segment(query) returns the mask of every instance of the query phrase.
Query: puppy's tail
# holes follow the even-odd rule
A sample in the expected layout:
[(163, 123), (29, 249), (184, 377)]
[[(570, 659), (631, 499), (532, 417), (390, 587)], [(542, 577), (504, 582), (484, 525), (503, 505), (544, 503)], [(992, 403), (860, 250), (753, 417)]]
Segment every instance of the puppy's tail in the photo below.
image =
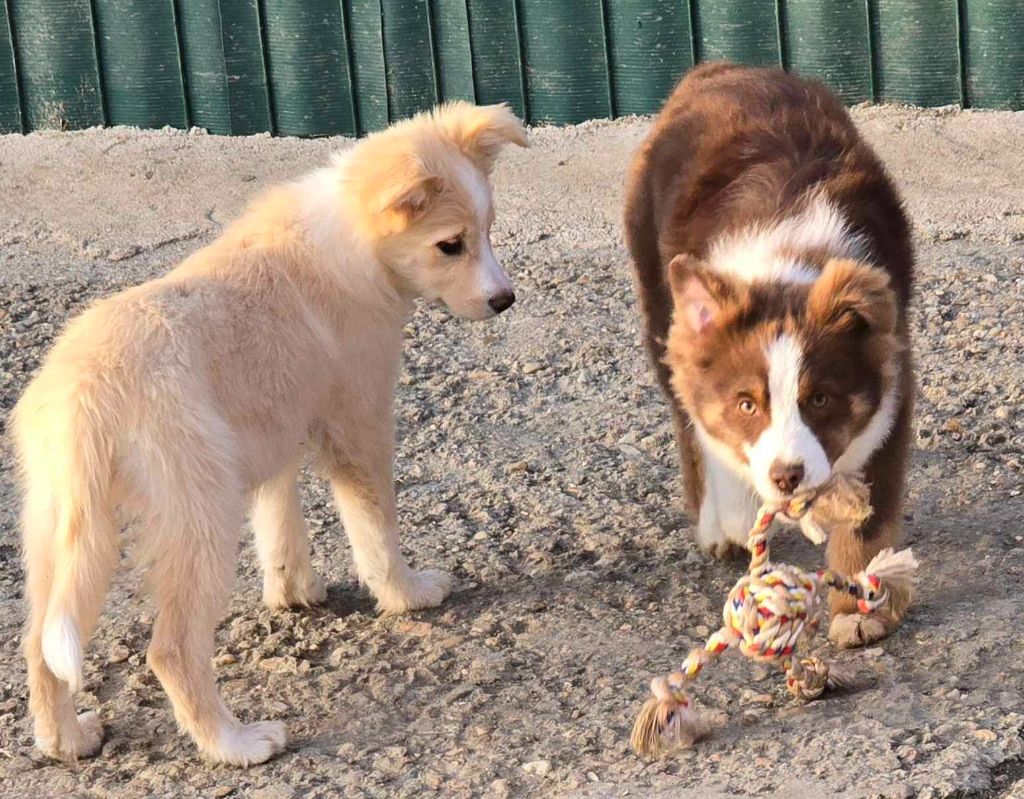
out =
[(99, 413), (91, 393), (80, 385), (60, 387), (55, 393), (30, 388), (14, 412), (14, 431), (24, 484), (23, 544), (31, 610), (25, 642), (27, 652), (40, 651), (46, 668), (73, 691), (81, 687), (83, 640), (97, 620), (111, 571), (117, 559), (117, 531), (110, 502), (112, 459), (111, 444), (98, 422)]

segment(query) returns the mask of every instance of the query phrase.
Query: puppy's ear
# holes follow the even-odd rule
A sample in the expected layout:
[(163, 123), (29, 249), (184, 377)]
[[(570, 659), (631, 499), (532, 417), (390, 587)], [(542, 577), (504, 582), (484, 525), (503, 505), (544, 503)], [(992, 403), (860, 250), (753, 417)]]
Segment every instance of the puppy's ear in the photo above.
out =
[(898, 317), (898, 303), (887, 273), (882, 270), (857, 261), (845, 259), (833, 259), (827, 263), (822, 273), (812, 286), (808, 297), (806, 313), (809, 321), (817, 326), (845, 333), (867, 332), (886, 335), (894, 331)]
[(688, 332), (696, 334), (704, 333), (719, 321), (726, 306), (737, 303), (741, 297), (736, 285), (692, 255), (680, 254), (674, 257), (668, 266), (668, 277), (674, 304), (674, 321), (676, 325), (682, 324)]
[(523, 147), (528, 147), (528, 137), (522, 122), (516, 117), (507, 104), (476, 106), (460, 100), (440, 106), (433, 113), (435, 121), (449, 139), (487, 174), (492, 170), (497, 155), (504, 146), (511, 143)]
[(411, 219), (424, 210), (432, 197), (440, 191), (441, 180), (429, 172), (412, 156), (393, 159), (389, 169), (379, 171), (379, 180), (371, 206), (372, 210), (379, 214), (394, 214)]
[(380, 136), (366, 139), (358, 145), (357, 157), (349, 158), (343, 170), (343, 183), (357, 200), (357, 209), (364, 223), (378, 235), (389, 235), (401, 232), (424, 211), (442, 187), (442, 180), (433, 172), (408, 148), (396, 146), (391, 139)]

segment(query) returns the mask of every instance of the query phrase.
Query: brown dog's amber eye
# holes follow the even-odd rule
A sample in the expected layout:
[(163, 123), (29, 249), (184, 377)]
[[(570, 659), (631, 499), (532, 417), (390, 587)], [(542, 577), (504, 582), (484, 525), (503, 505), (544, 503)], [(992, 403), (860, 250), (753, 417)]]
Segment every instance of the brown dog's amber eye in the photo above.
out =
[(738, 408), (740, 412), (746, 415), (752, 415), (756, 413), (757, 407), (753, 400), (749, 398), (741, 398), (738, 404)]
[(829, 401), (829, 396), (824, 393), (817, 393), (811, 397), (811, 404), (814, 409), (822, 409), (828, 405)]
[(436, 246), (441, 252), (448, 256), (456, 256), (461, 254), (464, 249), (464, 241), (462, 235), (455, 238), (443, 241), (437, 243)]

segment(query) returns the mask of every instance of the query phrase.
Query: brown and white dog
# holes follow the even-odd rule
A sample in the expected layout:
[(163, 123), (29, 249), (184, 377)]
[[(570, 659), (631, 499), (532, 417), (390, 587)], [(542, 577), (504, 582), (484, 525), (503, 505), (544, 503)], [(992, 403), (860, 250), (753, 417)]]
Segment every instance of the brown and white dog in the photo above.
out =
[[(634, 162), (629, 180), (625, 222), (647, 328), (647, 344), (662, 386), (672, 401), (689, 511), (697, 517), (697, 541), (704, 550), (720, 556), (744, 544), (760, 498), (773, 499), (823, 483), (835, 470), (863, 472), (871, 485), (872, 518), (861, 531), (836, 530), (827, 546), (831, 566), (850, 574), (863, 568), (875, 553), (898, 539), (913, 388), (906, 310), (911, 289), (913, 260), (908, 224), (898, 196), (881, 163), (857, 133), (843, 106), (822, 86), (781, 72), (716, 63), (692, 70), (667, 102)], [(857, 615), (851, 598), (833, 595), (831, 637), (845, 647), (881, 638), (899, 621), (909, 597), (897, 597), (880, 622)]]
[(117, 564), (121, 521), (135, 518), (158, 610), (147, 660), (171, 700), (178, 723), (212, 760), (243, 766), (264, 761), (285, 746), (281, 722), (240, 723), (219, 697), (211, 662), (215, 627), (229, 598), (242, 523), (250, 510), (264, 576), (263, 601), (272, 608), (310, 605), (324, 600), (325, 588), (313, 569), (296, 479), (305, 452), (311, 451), (332, 486), (352, 549), (355, 571), (386, 613), (437, 606), (450, 590), (450, 576), (437, 570), (412, 571), (400, 551), (392, 469), (394, 438), (392, 403), (405, 323), (416, 296), (440, 300), (462, 317), (485, 320), (508, 308), (514, 300), (512, 286), (492, 251), (489, 235), (494, 216), (489, 174), (498, 151), (509, 142), (526, 146), (525, 128), (506, 107), (457, 103), (414, 118), (361, 141), (325, 168), (265, 195), (215, 241), (165, 276), (99, 302), (69, 324), (13, 412), (12, 426), (24, 487), (23, 540), (30, 611), (24, 642), (36, 743), (46, 753), (63, 759), (90, 756), (101, 746), (101, 727), (96, 713), (75, 714), (72, 693), (81, 683), (83, 648), (98, 618), (110, 575)]

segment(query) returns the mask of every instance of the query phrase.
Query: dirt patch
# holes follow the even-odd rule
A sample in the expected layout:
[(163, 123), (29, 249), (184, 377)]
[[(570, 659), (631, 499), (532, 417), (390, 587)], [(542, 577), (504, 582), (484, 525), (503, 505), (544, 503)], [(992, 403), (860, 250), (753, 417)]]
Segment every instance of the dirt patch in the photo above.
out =
[[(403, 619), (379, 618), (356, 583), (342, 530), (323, 485), (311, 478), (304, 491), (316, 566), (331, 585), (328, 606), (308, 613), (270, 613), (259, 606), (259, 579), (250, 543), (240, 553), (238, 588), (217, 640), (218, 676), (227, 702), (245, 720), (279, 718), (288, 724), (291, 745), (282, 757), (244, 772), (208, 766), (176, 728), (166, 700), (144, 662), (153, 609), (129, 570), (120, 573), (88, 652), (80, 706), (99, 709), (108, 733), (101, 757), (68, 768), (34, 754), (17, 638), (23, 613), (12, 474), (5, 456), (0, 481), (0, 796), (178, 797), (485, 796), (667, 797), (804, 796), (970, 797), (1021, 796), (1024, 654), (1015, 624), (1024, 578), (1024, 413), (1024, 114), (909, 110), (889, 107), (858, 109), (854, 116), (901, 184), (916, 226), (920, 271), (913, 316), (920, 386), (907, 535), (923, 562), (925, 581), (904, 629), (878, 647), (833, 655), (858, 678), (851, 693), (801, 707), (791, 705), (778, 676), (736, 657), (714, 664), (695, 688), (700, 708), (717, 720), (714, 735), (690, 752), (647, 766), (627, 751), (628, 730), (651, 676), (675, 665), (715, 620), (739, 566), (708, 562), (697, 552), (682, 514), (670, 420), (639, 344), (638, 317), (618, 220), (625, 164), (650, 122), (631, 120), (534, 131), (534, 148), (503, 159), (495, 179), (499, 211), (494, 240), (521, 297), (514, 309), (488, 325), (458, 322), (439, 309), (421, 307), (407, 326), (408, 351), (397, 404), (399, 501), (405, 546), (416, 566), (441, 566), (457, 574), (457, 591), (442, 608)], [(263, 185), (302, 173), (343, 143), (115, 130), (0, 138), (0, 425), (57, 331), (92, 299), (162, 271), (213, 235)], [(822, 556), (794, 537), (778, 545), (779, 556), (811, 565)]]

